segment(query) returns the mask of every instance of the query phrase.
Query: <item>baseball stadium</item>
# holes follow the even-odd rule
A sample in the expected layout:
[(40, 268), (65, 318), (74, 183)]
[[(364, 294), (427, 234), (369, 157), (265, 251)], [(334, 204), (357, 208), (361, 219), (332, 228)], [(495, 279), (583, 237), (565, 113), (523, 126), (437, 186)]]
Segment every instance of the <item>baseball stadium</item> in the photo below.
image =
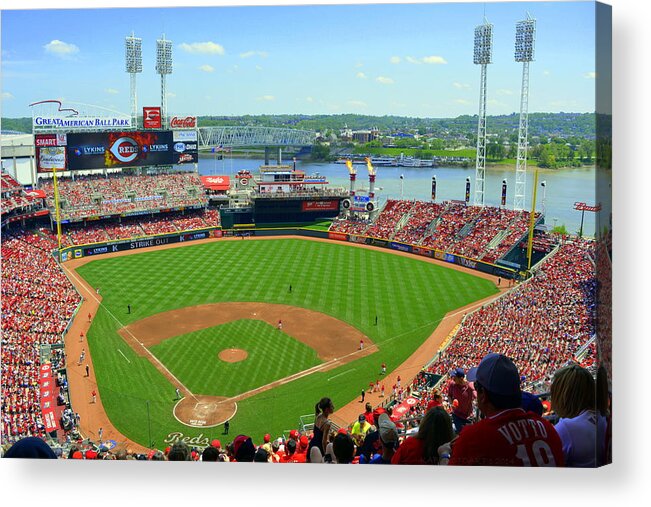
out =
[[(303, 172), (300, 159), (283, 164), (282, 150), (311, 148), (315, 133), (290, 129), (201, 127), (196, 116), (171, 116), (164, 105), (126, 114), (48, 99), (33, 103), (33, 134), (22, 136), (12, 155), (29, 161), (29, 172), (2, 171), (2, 444), (7, 448), (33, 436), (43, 440), (57, 457), (83, 459), (195, 460), (297, 462), (307, 461), (433, 463), (407, 448), (424, 434), (422, 426), (449, 421), (450, 438), (479, 424), (478, 402), (500, 382), (480, 376), (485, 363), (505, 375), (515, 373), (522, 410), (548, 429), (563, 416), (561, 395), (554, 395), (559, 372), (586, 372), (600, 414), (603, 448), (592, 467), (609, 462), (609, 428), (611, 232), (597, 229), (594, 237), (553, 232), (536, 203), (536, 178), (530, 210), (521, 205), (508, 206), (506, 185), (497, 206), (485, 204), (479, 145), (476, 177), (456, 199), (440, 199), (433, 177), (430, 200), (378, 198), (375, 185), (383, 178), (370, 156), (360, 164), (346, 159), (347, 186), (330, 185), (325, 176)], [(204, 175), (198, 170), (201, 155), (253, 144), (264, 149), (265, 163), (227, 175)], [(541, 441), (550, 452), (518, 456), (524, 464), (562, 464), (561, 439)], [(510, 461), (472, 462), (459, 458), (468, 443), (451, 448), (437, 445), (436, 462), (455, 464), (514, 464)], [(582, 204), (584, 212), (601, 212), (601, 207)], [(361, 174), (368, 172), (368, 187), (360, 188)]]

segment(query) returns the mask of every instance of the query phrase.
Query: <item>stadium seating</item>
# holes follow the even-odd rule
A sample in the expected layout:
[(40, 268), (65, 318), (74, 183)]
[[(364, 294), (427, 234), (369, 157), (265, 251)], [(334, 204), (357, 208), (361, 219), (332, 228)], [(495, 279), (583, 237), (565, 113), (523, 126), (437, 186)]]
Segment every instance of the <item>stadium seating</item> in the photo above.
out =
[[(66, 177), (58, 178), (59, 194), (62, 218), (67, 219), (77, 219), (92, 216), (106, 216), (129, 212), (186, 206), (206, 206), (207, 200), (198, 174), (191, 172), (182, 172), (151, 175), (125, 175), (121, 173), (102, 175), (77, 176), (73, 179)], [(52, 179), (39, 179), (39, 185), (47, 195), (46, 201), (49, 208), (54, 209), (54, 187)]]
[(528, 385), (544, 390), (551, 380), (554, 371), (573, 358), (576, 351), (589, 341), (595, 332), (594, 299), (595, 274), (591, 258), (594, 251), (594, 242), (577, 242), (566, 242), (552, 257), (544, 262), (539, 271), (531, 280), (523, 283), (494, 302), (467, 316), (453, 341), (430, 367), (430, 371), (445, 375), (450, 369), (458, 367), (467, 369), (478, 364), (482, 357), (490, 352), (499, 352), (512, 357)]
[(45, 436), (45, 428), (43, 424), (39, 402), (39, 349), (41, 345), (62, 343), (62, 335), (81, 299), (50, 254), (56, 244), (39, 233), (21, 231), (13, 234), (4, 233), (1, 250), (3, 262), (2, 277), (2, 384), (3, 442), (12, 441), (25, 436)]

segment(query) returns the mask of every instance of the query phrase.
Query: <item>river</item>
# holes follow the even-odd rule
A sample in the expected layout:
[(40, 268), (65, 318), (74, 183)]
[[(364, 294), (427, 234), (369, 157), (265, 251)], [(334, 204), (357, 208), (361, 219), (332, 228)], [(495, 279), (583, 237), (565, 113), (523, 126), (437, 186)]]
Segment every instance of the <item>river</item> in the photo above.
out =
[[(564, 224), (570, 233), (578, 233), (582, 213), (573, 209), (575, 201), (594, 206), (596, 198), (596, 177), (603, 185), (608, 186), (610, 174), (606, 171), (592, 167), (553, 170), (539, 169), (539, 184), (545, 181), (545, 187), (539, 186), (537, 197), (537, 210), (545, 212), (547, 224), (551, 226)], [(465, 192), (465, 181), (468, 176), (471, 180), (471, 203), (474, 197), (474, 168), (442, 167), (428, 168), (390, 167), (378, 166), (376, 170), (376, 194), (381, 204), (387, 199), (408, 199), (431, 200), (431, 178), (436, 175), (437, 185), (437, 201), (454, 199), (463, 200)], [(233, 176), (238, 170), (247, 169), (257, 174), (257, 168), (265, 162), (260, 159), (233, 158), (226, 156), (221, 161), (210, 156), (200, 157), (199, 172), (203, 175), (224, 175)], [(515, 168), (501, 168), (487, 168), (485, 200), (486, 204), (498, 206), (500, 202), (502, 181), (507, 179), (507, 206), (512, 208), (515, 183)], [(297, 160), (297, 168), (309, 174), (319, 173), (326, 176), (331, 185), (349, 187), (348, 170), (344, 164), (308, 162)], [(368, 173), (365, 165), (357, 165), (357, 189), (368, 189)], [(595, 234), (595, 213), (585, 212), (583, 235), (591, 236)], [(526, 184), (527, 191), (526, 208), (530, 209), (535, 172), (529, 167)], [(608, 220), (610, 206), (600, 214)], [(404, 176), (401, 186), (400, 174)], [(282, 163), (292, 164), (291, 160)]]

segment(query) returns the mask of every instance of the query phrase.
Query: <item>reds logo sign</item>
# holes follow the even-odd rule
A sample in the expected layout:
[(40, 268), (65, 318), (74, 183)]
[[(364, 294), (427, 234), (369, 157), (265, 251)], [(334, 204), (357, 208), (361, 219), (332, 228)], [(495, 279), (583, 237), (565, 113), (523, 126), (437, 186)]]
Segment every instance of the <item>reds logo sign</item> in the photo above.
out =
[(110, 148), (110, 151), (118, 161), (125, 163), (131, 162), (137, 158), (139, 151), (138, 143), (134, 140), (128, 137), (121, 137), (116, 140)]
[(175, 116), (170, 119), (170, 128), (175, 129), (191, 129), (197, 127), (197, 117), (195, 116), (179, 117)]
[(143, 107), (143, 128), (161, 128), (162, 126), (161, 107)]

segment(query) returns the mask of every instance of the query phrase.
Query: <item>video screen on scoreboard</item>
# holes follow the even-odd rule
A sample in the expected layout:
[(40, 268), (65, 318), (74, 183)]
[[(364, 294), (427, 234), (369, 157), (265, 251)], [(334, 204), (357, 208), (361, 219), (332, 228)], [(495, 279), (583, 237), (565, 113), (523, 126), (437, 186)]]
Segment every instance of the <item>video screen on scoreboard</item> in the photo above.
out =
[(127, 131), (125, 132), (76, 133), (68, 133), (67, 148), (68, 170), (79, 170), (130, 167), (174, 165), (189, 163), (196, 163), (198, 159), (198, 143), (194, 141), (175, 141), (173, 131)]

